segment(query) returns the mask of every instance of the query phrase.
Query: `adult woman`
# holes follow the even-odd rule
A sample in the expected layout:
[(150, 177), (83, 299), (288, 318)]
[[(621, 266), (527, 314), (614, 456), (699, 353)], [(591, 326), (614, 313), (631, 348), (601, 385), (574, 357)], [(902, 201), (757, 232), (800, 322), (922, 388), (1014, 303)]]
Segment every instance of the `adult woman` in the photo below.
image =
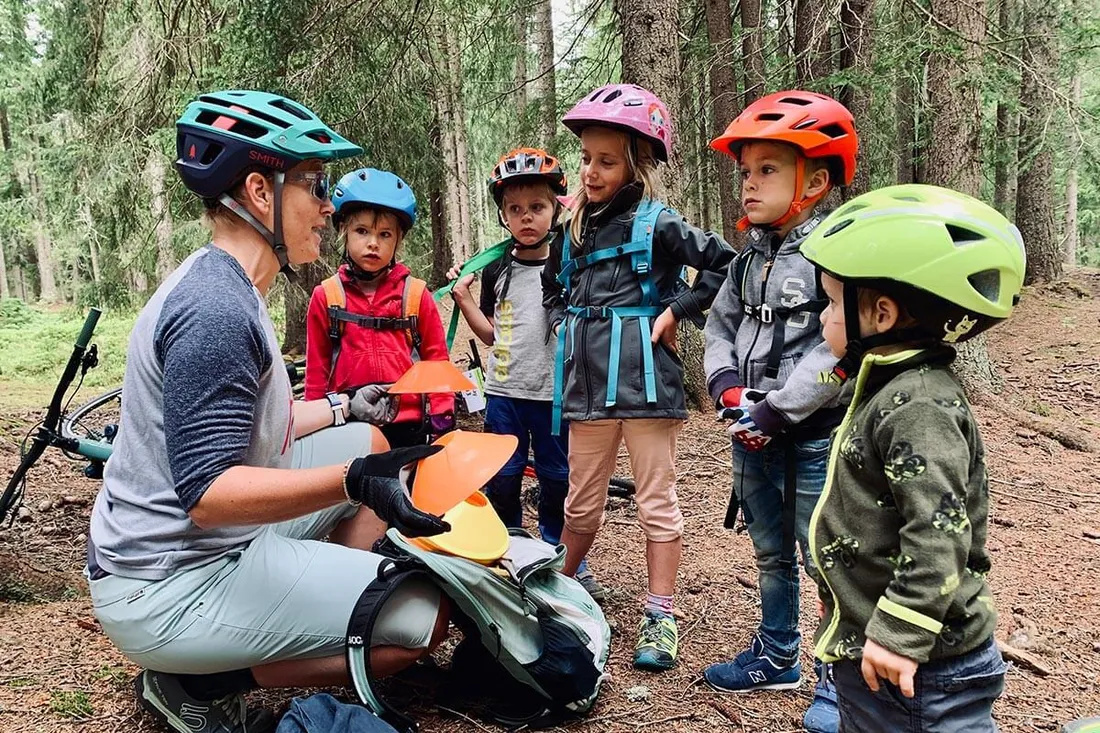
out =
[[(315, 432), (346, 419), (347, 397), (295, 403), (263, 298), (282, 269), (316, 259), (330, 205), (323, 163), (362, 153), (300, 104), (270, 93), (229, 91), (203, 95), (190, 104), (177, 124), (178, 169), (185, 185), (204, 200), (212, 243), (191, 255), (158, 289), (138, 318), (130, 339), (119, 437), (93, 510), (88, 555), (88, 573), (95, 614), (120, 651), (145, 669), (134, 682), (140, 704), (171, 730), (249, 733), (270, 727), (271, 719), (246, 712), (242, 693), (254, 687), (334, 685), (347, 682), (342, 653), (347, 621), (363, 588), (375, 574), (381, 558), (366, 551), (388, 523), (413, 536), (444, 532), (446, 524), (413, 508), (398, 476), (402, 467), (439, 449), (423, 447), (371, 455), (372, 427), (358, 422)], [(372, 643), (372, 667), (380, 674), (393, 673), (429, 652), (446, 634), (447, 612), (435, 587), (407, 585), (384, 609)]]

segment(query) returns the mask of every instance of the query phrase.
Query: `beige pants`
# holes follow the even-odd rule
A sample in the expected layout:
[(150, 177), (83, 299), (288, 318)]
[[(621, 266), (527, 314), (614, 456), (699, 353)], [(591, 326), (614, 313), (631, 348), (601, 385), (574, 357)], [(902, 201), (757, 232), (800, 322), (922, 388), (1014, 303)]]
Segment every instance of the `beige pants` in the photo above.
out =
[(677, 539), (682, 535), (683, 521), (675, 490), (675, 464), (676, 442), (684, 421), (676, 419), (604, 419), (571, 422), (569, 428), (569, 491), (565, 506), (565, 526), (576, 534), (595, 534), (602, 524), (608, 489), (608, 483), (614, 472), (619, 445), (625, 439), (636, 487), (635, 499), (640, 523), (647, 539), (654, 542), (669, 542)]

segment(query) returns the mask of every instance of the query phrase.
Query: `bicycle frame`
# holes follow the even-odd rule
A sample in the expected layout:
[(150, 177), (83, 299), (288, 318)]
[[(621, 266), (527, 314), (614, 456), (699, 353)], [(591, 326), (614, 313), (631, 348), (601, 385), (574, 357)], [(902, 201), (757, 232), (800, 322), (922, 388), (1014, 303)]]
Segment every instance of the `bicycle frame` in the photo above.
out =
[(94, 343), (89, 350), (89, 343), (103, 311), (97, 308), (92, 308), (86, 318), (54, 393), (42, 423), (0, 499), (0, 524), (19, 505), (26, 473), (48, 448), (52, 446), (83, 455), (94, 461), (104, 462), (110, 454), (110, 447), (100, 442), (66, 438), (59, 433), (58, 429), (62, 414), (62, 403), (79, 369), (85, 373), (98, 363), (97, 350)]

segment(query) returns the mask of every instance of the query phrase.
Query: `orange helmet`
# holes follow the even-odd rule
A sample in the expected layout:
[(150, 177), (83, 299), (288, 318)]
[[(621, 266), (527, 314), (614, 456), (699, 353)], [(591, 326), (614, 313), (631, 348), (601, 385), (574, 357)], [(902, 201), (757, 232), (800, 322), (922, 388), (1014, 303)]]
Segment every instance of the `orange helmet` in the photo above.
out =
[[(751, 141), (770, 141), (787, 143), (799, 149), (805, 158), (826, 159), (832, 179), (850, 185), (855, 176), (858, 139), (852, 114), (839, 102), (828, 96), (812, 92), (794, 90), (774, 93), (755, 101), (730, 123), (724, 133), (711, 142), (711, 148), (738, 159), (742, 144)], [(815, 203), (822, 195), (792, 202), (791, 209), (772, 226), (780, 225)], [(797, 169), (796, 192), (801, 190), (804, 173), (804, 162), (800, 158)], [(740, 228), (747, 226), (747, 220), (742, 220)]]
[(557, 159), (545, 151), (537, 148), (518, 148), (509, 152), (498, 161), (489, 178), (489, 189), (498, 207), (501, 205), (504, 189), (507, 184), (522, 180), (544, 180), (556, 196), (566, 195), (567, 191), (566, 177)]

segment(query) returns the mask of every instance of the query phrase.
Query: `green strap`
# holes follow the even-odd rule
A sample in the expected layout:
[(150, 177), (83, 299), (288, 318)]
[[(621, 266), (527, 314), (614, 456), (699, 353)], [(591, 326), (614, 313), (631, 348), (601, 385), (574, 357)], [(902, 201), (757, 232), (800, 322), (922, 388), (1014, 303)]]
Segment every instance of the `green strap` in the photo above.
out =
[[(458, 280), (467, 275), (477, 273), (502, 257), (513, 242), (513, 238), (508, 238), (478, 253), (462, 264), (457, 278), (446, 285), (433, 292), (433, 298), (437, 303), (452, 292)], [(456, 303), (453, 308), (446, 339), (448, 352), (452, 349), (457, 330), (460, 310)]]

